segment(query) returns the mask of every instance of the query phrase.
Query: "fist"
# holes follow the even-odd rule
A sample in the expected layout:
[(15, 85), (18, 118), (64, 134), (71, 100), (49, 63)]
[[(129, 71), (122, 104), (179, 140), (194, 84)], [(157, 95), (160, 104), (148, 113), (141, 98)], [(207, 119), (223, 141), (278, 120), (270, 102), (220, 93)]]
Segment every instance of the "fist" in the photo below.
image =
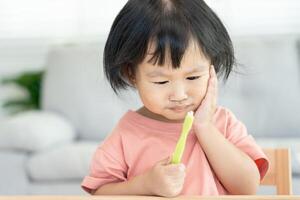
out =
[(153, 168), (149, 171), (148, 176), (148, 185), (151, 193), (155, 195), (166, 197), (174, 197), (178, 195), (179, 195), (182, 190), (185, 178), (186, 173), (185, 172), (185, 168), (184, 164), (170, 164), (170, 157), (167, 158), (163, 160), (162, 160), (155, 164)]

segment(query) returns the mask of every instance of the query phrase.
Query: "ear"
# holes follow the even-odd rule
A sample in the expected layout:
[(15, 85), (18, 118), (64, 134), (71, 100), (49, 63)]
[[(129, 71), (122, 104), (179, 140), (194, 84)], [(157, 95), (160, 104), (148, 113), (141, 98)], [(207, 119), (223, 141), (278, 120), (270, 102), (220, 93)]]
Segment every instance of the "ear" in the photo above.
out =
[(133, 74), (129, 76), (128, 75), (128, 80), (130, 84), (134, 87), (136, 87), (136, 79), (134, 74)]
[(126, 78), (129, 84), (133, 87), (135, 87), (136, 83), (135, 75), (134, 70), (129, 66), (125, 66), (127, 67), (124, 67), (122, 74), (123, 72), (123, 74)]

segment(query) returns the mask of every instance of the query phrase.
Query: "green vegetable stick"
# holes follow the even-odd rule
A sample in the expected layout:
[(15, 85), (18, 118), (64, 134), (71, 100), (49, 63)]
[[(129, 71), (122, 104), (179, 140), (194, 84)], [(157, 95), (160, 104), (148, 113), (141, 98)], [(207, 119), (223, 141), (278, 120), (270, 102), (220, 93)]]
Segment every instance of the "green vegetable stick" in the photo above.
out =
[(193, 113), (193, 111), (189, 111), (191, 112), (188, 112), (184, 120), (183, 126), (182, 129), (181, 135), (178, 141), (174, 152), (172, 158), (171, 163), (175, 164), (179, 164), (181, 162), (181, 158), (183, 154), (185, 148), (186, 140), (192, 126), (194, 118)]

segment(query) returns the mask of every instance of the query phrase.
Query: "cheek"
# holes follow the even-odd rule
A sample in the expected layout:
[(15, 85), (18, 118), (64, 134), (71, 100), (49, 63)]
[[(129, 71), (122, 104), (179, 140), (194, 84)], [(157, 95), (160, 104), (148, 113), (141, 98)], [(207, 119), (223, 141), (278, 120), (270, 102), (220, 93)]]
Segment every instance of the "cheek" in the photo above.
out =
[(165, 96), (164, 96), (165, 94), (161, 92), (161, 91), (154, 87), (150, 85), (143, 85), (142, 87), (138, 88), (137, 87), (140, 97), (140, 98), (144, 105), (149, 108), (150, 107), (156, 107), (160, 105), (161, 104), (163, 104)]

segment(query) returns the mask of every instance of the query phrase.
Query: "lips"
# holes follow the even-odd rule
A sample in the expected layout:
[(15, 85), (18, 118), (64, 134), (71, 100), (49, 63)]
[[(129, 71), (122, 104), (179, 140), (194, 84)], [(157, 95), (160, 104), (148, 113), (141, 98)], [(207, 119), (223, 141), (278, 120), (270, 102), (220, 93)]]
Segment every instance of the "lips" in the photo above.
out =
[(186, 105), (188, 106), (179, 106), (171, 107), (170, 109), (176, 112), (182, 112), (187, 110), (187, 108), (191, 105)]

